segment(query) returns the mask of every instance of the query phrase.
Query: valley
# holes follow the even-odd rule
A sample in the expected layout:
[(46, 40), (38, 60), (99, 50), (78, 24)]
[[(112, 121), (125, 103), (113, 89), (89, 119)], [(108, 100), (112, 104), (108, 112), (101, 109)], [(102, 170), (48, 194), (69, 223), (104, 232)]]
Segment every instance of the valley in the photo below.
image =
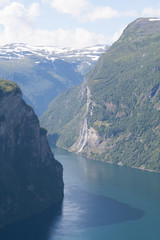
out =
[(22, 90), (24, 99), (27, 103), (33, 107), (37, 115), (40, 116), (43, 112), (47, 110), (49, 103), (58, 95), (65, 90), (74, 86), (81, 84), (87, 71), (91, 69), (95, 64), (101, 54), (105, 52), (109, 47), (104, 45), (99, 45), (81, 49), (53, 47), (37, 46), (33, 46), (25, 44), (20, 43), (10, 44), (0, 47), (0, 73), (1, 79), (5, 79), (13, 81), (19, 85)]

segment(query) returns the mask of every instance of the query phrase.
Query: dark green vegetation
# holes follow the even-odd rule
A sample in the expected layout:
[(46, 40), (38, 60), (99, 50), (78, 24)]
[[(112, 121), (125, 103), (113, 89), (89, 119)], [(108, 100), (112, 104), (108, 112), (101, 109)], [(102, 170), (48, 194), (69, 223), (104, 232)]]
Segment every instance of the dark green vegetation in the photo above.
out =
[(52, 143), (56, 142), (57, 138), (59, 143), (60, 142), (62, 147), (68, 148), (72, 145), (73, 145), (77, 138), (79, 134), (79, 126), (83, 120), (83, 114), (85, 113), (86, 105), (86, 91), (81, 88), (81, 86), (77, 86), (79, 87), (72, 88), (59, 95), (49, 106), (49, 108), (47, 112), (40, 118), (43, 124), (46, 120), (47, 117), (49, 124), (47, 126), (49, 134), (49, 139)]
[[(88, 86), (88, 92), (86, 114), (80, 114), (83, 119), (80, 124), (76, 121), (75, 116), (71, 119), (65, 117), (68, 121), (64, 122), (64, 116), (68, 113), (74, 111), (71, 104), (69, 109), (61, 111), (59, 107), (65, 105), (65, 94), (53, 101), (49, 109), (42, 117), (42, 124), (49, 129), (49, 135), (54, 133), (55, 118), (50, 118), (51, 114), (54, 116), (58, 113), (64, 125), (60, 125), (56, 121), (56, 133), (60, 135), (57, 144), (62, 147), (79, 152), (86, 155), (91, 158), (145, 169), (160, 171), (160, 77), (160, 21), (151, 21), (147, 18), (143, 19), (138, 19), (132, 23), (127, 27), (118, 41), (114, 43), (107, 53), (102, 56), (94, 68), (87, 74), (85, 82), (81, 87)], [(70, 146), (65, 144), (61, 139), (63, 139), (62, 129), (72, 124), (73, 130), (76, 125), (79, 136), (77, 138), (73, 131), (69, 128), (68, 135), (77, 139), (74, 143), (70, 140)], [(71, 102), (74, 100), (74, 105), (78, 106), (80, 103), (74, 99), (81, 93), (74, 94), (74, 90), (70, 90)], [(82, 135), (82, 125), (84, 130)], [(82, 108), (86, 106), (84, 103)], [(84, 138), (83, 142), (80, 138)], [(85, 125), (87, 120), (87, 127)]]
[(19, 90), (17, 89), (19, 89), (17, 85), (14, 83), (10, 81), (2, 80), (0, 80), (0, 91), (6, 93), (6, 92), (10, 92), (14, 90), (15, 89)]
[(55, 160), (51, 151), (48, 145), (46, 134), (46, 129), (40, 128), (38, 119), (34, 113), (32, 108), (25, 103), (22, 99), (22, 95), (19, 87), (14, 83), (8, 81), (0, 80), (0, 226), (2, 226), (15, 221), (29, 216), (39, 212), (53, 204), (61, 202), (63, 197), (63, 191), (62, 168), (61, 164)]

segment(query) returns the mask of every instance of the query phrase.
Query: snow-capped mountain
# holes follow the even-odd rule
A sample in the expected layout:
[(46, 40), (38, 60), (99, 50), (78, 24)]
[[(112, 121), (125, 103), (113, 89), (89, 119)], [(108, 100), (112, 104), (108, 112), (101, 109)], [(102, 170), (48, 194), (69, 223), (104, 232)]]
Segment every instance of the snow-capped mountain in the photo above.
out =
[(21, 88), (25, 99), (35, 110), (38, 115), (41, 115), (46, 109), (51, 101), (60, 93), (66, 89), (81, 83), (83, 80), (85, 73), (91, 69), (97, 61), (101, 54), (107, 51), (108, 46), (103, 45), (99, 45), (80, 49), (66, 48), (54, 47), (36, 46), (32, 46), (27, 44), (19, 43), (7, 44), (9, 45), (0, 46), (0, 78), (5, 79), (11, 80), (17, 83)]
[[(90, 47), (82, 48), (83, 49), (65, 48), (56, 47), (42, 46), (32, 46), (27, 44), (19, 43), (12, 43), (14, 44), (9, 44), (2, 46), (0, 46), (0, 59), (21, 59), (27, 56), (29, 56), (36, 55), (47, 59), (48, 60), (54, 61), (56, 59), (60, 59), (64, 61), (72, 62), (73, 63), (79, 61), (83, 61), (90, 66), (92, 63), (97, 61), (101, 54), (107, 51), (108, 47), (107, 45), (98, 45)], [(38, 62), (34, 62), (37, 63), (38, 65)]]

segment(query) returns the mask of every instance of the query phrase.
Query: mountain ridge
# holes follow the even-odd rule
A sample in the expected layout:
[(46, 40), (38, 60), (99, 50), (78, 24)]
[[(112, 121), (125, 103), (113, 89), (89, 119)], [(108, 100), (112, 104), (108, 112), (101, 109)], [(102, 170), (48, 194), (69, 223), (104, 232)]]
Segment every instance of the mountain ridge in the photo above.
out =
[[(159, 114), (160, 70), (160, 57), (158, 53), (160, 49), (159, 38), (160, 40), (160, 23), (158, 20), (150, 21), (151, 18), (140, 18), (131, 23), (124, 31), (122, 35), (99, 60), (95, 66), (86, 76), (85, 80), (76, 96), (82, 96), (84, 103), (81, 107), (83, 113), (77, 113), (79, 115), (68, 118), (68, 122), (60, 129), (57, 122), (54, 119), (54, 114), (58, 114), (59, 118), (67, 113), (58, 112), (57, 103), (64, 104), (58, 97), (53, 101), (48, 110), (41, 118), (41, 123), (49, 130), (49, 134), (54, 134), (54, 124), (56, 127), (56, 134), (60, 136), (57, 141), (57, 145), (86, 156), (93, 159), (110, 162), (115, 164), (131, 166), (149, 170), (160, 171), (159, 150), (160, 139), (158, 122)], [(70, 141), (70, 144), (66, 144), (65, 137), (73, 135), (74, 141)], [(70, 125), (71, 123), (76, 126), (76, 136)], [(74, 95), (73, 89), (69, 91), (68, 97)], [(73, 96), (64, 100), (72, 102)], [(74, 103), (77, 107), (82, 104), (78, 101)], [(81, 122), (76, 121), (76, 116)], [(80, 94), (85, 91), (85, 95)], [(70, 112), (71, 108), (66, 111)], [(62, 129), (66, 129), (65, 133)]]
[(109, 48), (104, 45), (96, 46), (77, 50), (68, 48), (45, 47), (43, 46), (35, 47), (25, 44), (15, 44), (7, 45), (0, 47), (0, 78), (5, 79), (12, 81), (16, 83), (21, 87), (25, 101), (34, 108), (35, 112), (40, 116), (47, 108), (49, 103), (59, 94), (70, 87), (78, 85), (83, 82), (84, 76), (87, 70), (91, 68), (96, 62), (100, 55)]
[(11, 43), (13, 44), (8, 44), (1, 46), (0, 47), (0, 58), (9, 59), (13, 58), (18, 59), (22, 58), (26, 55), (36, 54), (37, 55), (44, 57), (48, 60), (52, 60), (53, 61), (56, 59), (66, 60), (70, 61), (77, 60), (77, 56), (80, 58), (88, 57), (88, 60), (96, 61), (103, 52), (107, 50), (108, 46), (106, 45), (96, 45), (88, 47), (78, 49), (74, 48), (47, 46), (34, 46), (23, 43)]

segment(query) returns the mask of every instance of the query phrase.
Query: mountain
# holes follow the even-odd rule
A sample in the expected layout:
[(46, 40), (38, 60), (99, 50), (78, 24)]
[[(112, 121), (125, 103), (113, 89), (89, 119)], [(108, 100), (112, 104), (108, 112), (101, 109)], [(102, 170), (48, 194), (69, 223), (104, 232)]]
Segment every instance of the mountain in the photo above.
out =
[(99, 60), (93, 69), (87, 74), (84, 82), (81, 86), (68, 90), (59, 96), (50, 104), (49, 108), (41, 118), (41, 124), (48, 129), (50, 139), (57, 141), (57, 145), (67, 149), (84, 155), (90, 158), (122, 165), (157, 171), (160, 171), (160, 124), (159, 126), (160, 113), (160, 23), (159, 19), (153, 18), (140, 18), (129, 24), (118, 41), (113, 44), (110, 48)]
[(39, 127), (39, 121), (32, 108), (25, 103), (22, 99), (22, 94), (20, 88), (15, 83), (3, 80), (0, 80), (0, 187), (0, 227), (29, 216), (33, 215), (54, 204), (61, 203), (63, 196), (63, 190), (62, 167), (60, 163), (55, 160), (49, 146), (46, 135), (46, 130)]
[(74, 49), (66, 48), (50, 47), (38, 46), (34, 47), (26, 44), (11, 44), (0, 47), (0, 78), (7, 79), (16, 83), (21, 87), (25, 101), (33, 107), (39, 117), (48, 107), (48, 105), (58, 94), (71, 87), (79, 84), (83, 82), (84, 75), (96, 62), (101, 54), (106, 51), (108, 47), (103, 45), (99, 45), (78, 50)]

